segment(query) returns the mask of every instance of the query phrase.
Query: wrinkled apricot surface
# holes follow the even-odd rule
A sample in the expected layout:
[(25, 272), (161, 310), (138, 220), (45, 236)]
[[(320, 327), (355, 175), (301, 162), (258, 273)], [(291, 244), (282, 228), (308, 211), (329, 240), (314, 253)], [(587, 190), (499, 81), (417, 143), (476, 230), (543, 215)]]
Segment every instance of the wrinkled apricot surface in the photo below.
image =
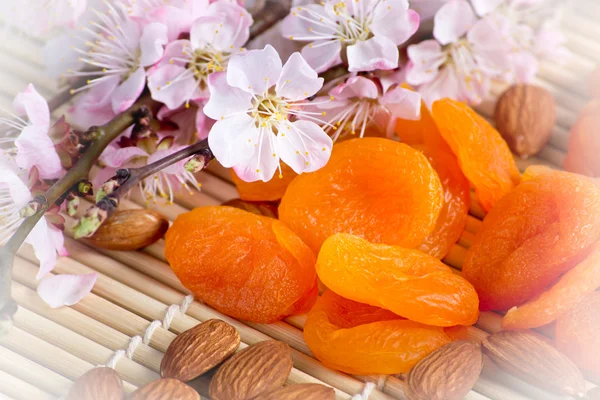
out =
[(587, 295), (600, 287), (600, 244), (596, 244), (587, 258), (579, 264), (561, 276), (559, 280), (539, 296), (520, 306), (511, 308), (503, 319), (502, 326), (506, 329), (523, 329), (539, 327), (551, 323), (561, 315), (574, 307)]
[(590, 102), (583, 111), (577, 122), (572, 128), (569, 135), (568, 151), (564, 163), (565, 170), (593, 177), (600, 177), (600, 133), (600, 98)]
[(478, 298), (473, 286), (463, 278), (452, 273), (451, 269), (436, 258), (416, 250), (381, 244), (374, 244), (356, 236), (345, 234), (338, 234), (332, 236), (325, 241), (318, 256), (316, 268), (319, 278), (329, 289), (346, 298), (392, 311), (396, 314), (414, 321), (437, 326), (470, 325), (476, 323), (478, 316)]
[(310, 308), (316, 297), (315, 257), (311, 250), (288, 228), (280, 221), (251, 213), (236, 208), (221, 206), (197, 208), (178, 217), (166, 234), (165, 255), (173, 270), (185, 287), (191, 290), (197, 297), (217, 310), (235, 318), (257, 322), (272, 322), (294, 313), (303, 312)]
[(513, 191), (502, 198), (484, 219), (473, 243), (466, 255), (463, 267), (463, 276), (475, 286), (479, 295), (481, 310), (507, 310), (538, 296), (562, 275), (583, 260), (600, 235), (600, 192), (590, 180), (578, 175), (560, 171), (555, 171), (536, 176), (522, 183)]
[(374, 242), (416, 247), (434, 230), (443, 202), (441, 184), (437, 174), (423, 154), (406, 145), (391, 140), (378, 138), (363, 138), (345, 141), (334, 146), (330, 160), (326, 166), (316, 172), (300, 175), (293, 180), (282, 199), (279, 209), (279, 218), (303, 239), (310, 248), (317, 252), (325, 239), (333, 234), (343, 232), (360, 236)]
[(280, 174), (276, 172), (272, 179), (267, 182), (260, 181), (250, 182), (244, 181), (237, 176), (233, 169), (231, 171), (231, 177), (242, 200), (251, 201), (276, 201), (281, 199), (288, 185), (297, 175), (291, 168), (285, 164), (281, 163), (281, 172)]
[(304, 339), (314, 355), (327, 366), (350, 374), (391, 374), (407, 372), (420, 360), (436, 349), (451, 341), (442, 328), (429, 326), (399, 318), (391, 312), (349, 300), (337, 295), (331, 291), (325, 291), (308, 315), (304, 328)]
[(555, 340), (557, 348), (568, 356), (578, 367), (594, 376), (596, 379), (600, 379), (600, 296), (600, 292), (593, 292), (583, 299), (576, 308), (558, 318), (556, 326), (556, 335)]
[(458, 159), (460, 167), (467, 178), (475, 188), (478, 197), (484, 209), (488, 212), (499, 199), (512, 190), (520, 181), (520, 174), (509, 148), (501, 136), (486, 120), (465, 104), (451, 99), (442, 99), (433, 104), (433, 117), (442, 136), (447, 142)]

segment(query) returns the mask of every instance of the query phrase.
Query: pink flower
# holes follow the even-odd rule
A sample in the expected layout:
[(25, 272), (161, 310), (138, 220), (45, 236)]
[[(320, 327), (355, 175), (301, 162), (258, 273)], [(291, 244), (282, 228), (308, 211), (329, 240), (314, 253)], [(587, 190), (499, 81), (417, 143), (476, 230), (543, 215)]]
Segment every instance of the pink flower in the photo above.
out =
[(184, 104), (189, 105), (190, 101), (208, 98), (207, 78), (211, 73), (225, 70), (231, 56), (240, 50), (241, 46), (245, 44), (249, 36), (249, 28), (253, 21), (251, 16), (242, 7), (224, 0), (212, 4), (206, 9), (204, 14), (193, 23), (190, 34), (190, 40), (178, 40), (170, 43), (166, 48), (164, 58), (149, 72), (148, 85), (154, 99), (163, 103), (171, 109), (175, 109)]
[(397, 46), (403, 43), (415, 33), (419, 25), (419, 15), (408, 7), (408, 0), (384, 0), (380, 1), (362, 0), (328, 0), (317, 4), (295, 7), (283, 23), (283, 35), (293, 40), (312, 42), (303, 48), (302, 55), (318, 73), (342, 62), (341, 51), (345, 48), (350, 71), (366, 71), (394, 69), (398, 66), (399, 53)]
[(443, 5), (446, 0), (410, 0), (410, 7), (418, 13), (422, 21), (428, 20), (432, 18), (439, 9)]
[(39, 36), (55, 28), (65, 27), (74, 28), (76, 23), (87, 7), (87, 0), (21, 0), (15, 1), (8, 0), (0, 2), (0, 19), (9, 26), (13, 26), (31, 35)]
[(497, 24), (490, 16), (478, 20), (469, 3), (464, 0), (453, 0), (446, 3), (435, 15), (433, 34), (436, 40), (428, 40), (408, 47), (409, 63), (407, 67), (407, 83), (416, 86), (429, 106), (437, 99), (448, 97), (477, 105), (488, 93), (492, 80), (499, 79), (510, 70), (510, 44), (503, 35)]
[[(16, 164), (20, 169), (28, 171), (36, 166), (42, 179), (56, 179), (64, 174), (60, 159), (52, 141), (48, 134), (50, 127), (50, 114), (48, 106), (45, 100), (30, 83), (27, 88), (15, 97), (13, 105), (16, 114), (9, 113), (9, 118), (0, 118), (0, 125), (4, 125), (9, 129), (5, 137), (0, 137), (0, 144), (5, 143), (10, 147), (6, 151), (15, 158)], [(27, 120), (22, 119), (18, 115), (26, 115)]]
[(100, 85), (104, 88), (104, 94), (110, 96), (112, 109), (116, 113), (120, 113), (132, 105), (144, 89), (146, 81), (146, 75), (144, 67), (150, 66), (160, 60), (163, 54), (163, 47), (167, 42), (167, 28), (159, 23), (151, 23), (142, 27), (135, 21), (127, 17), (126, 13), (119, 4), (113, 5), (106, 1), (108, 11), (105, 13), (95, 12), (99, 21), (91, 23), (96, 30), (85, 28), (86, 32), (91, 35), (91, 39), (86, 42), (87, 49), (75, 49), (81, 55), (80, 60), (90, 65), (96, 71), (71, 71), (66, 75), (77, 76), (89, 76), (94, 78), (88, 80), (86, 85), (72, 92), (74, 93)]
[(395, 73), (396, 77), (380, 76), (375, 76), (370, 79), (362, 76), (351, 77), (329, 92), (331, 101), (327, 102), (325, 97), (317, 97), (312, 103), (315, 109), (326, 113), (321, 119), (326, 123), (325, 131), (332, 135), (334, 142), (341, 136), (348, 134), (363, 137), (367, 128), (372, 126), (376, 126), (389, 136), (393, 133), (396, 118), (414, 120), (419, 119), (420, 115), (421, 96), (417, 93), (399, 86), (401, 79), (401, 74)]
[[(315, 171), (325, 165), (331, 153), (332, 140), (315, 121), (321, 122), (309, 113), (301, 110), (306, 98), (313, 96), (323, 86), (323, 81), (298, 52), (294, 53), (283, 66), (279, 56), (273, 47), (268, 45), (262, 50), (254, 50), (232, 57), (227, 72), (215, 73), (209, 77), (210, 98), (204, 109), (204, 113), (217, 121), (212, 128), (208, 137), (210, 147), (218, 161), (226, 167), (233, 167), (238, 176), (247, 181), (270, 181), (282, 161), (289, 165), (296, 173)], [(295, 119), (303, 116), (302, 120)]]

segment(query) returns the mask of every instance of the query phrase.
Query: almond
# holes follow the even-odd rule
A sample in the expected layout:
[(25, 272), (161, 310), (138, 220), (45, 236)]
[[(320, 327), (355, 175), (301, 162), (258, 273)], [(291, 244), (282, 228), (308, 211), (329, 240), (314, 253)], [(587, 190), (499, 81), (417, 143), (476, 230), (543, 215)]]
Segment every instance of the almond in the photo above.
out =
[(168, 378), (164, 378), (150, 383), (135, 391), (128, 400), (200, 400), (201, 398), (199, 394), (192, 388), (186, 384), (176, 379)]
[(240, 342), (240, 336), (235, 328), (222, 320), (212, 319), (195, 326), (181, 334), (171, 342), (161, 362), (161, 374), (163, 378), (174, 378), (183, 381), (189, 381), (203, 374), (217, 365), (234, 353), (238, 349)]
[(498, 366), (507, 372), (523, 380), (546, 390), (560, 393), (575, 397), (584, 397), (586, 392), (584, 379), (578, 368), (563, 354), (531, 332), (527, 331), (504, 331), (489, 336), (482, 341), (484, 351)]
[(496, 104), (495, 115), (496, 127), (506, 141), (513, 152), (523, 158), (536, 154), (547, 144), (556, 121), (556, 107), (554, 99), (550, 93), (544, 89), (533, 85), (521, 84), (511, 87), (503, 93)]
[(118, 373), (111, 368), (103, 367), (98, 367), (90, 370), (77, 379), (67, 395), (66, 400), (120, 400), (124, 398), (124, 394), (122, 381)]
[(410, 400), (456, 400), (464, 398), (472, 388), (479, 377), (483, 366), (483, 358), (480, 344), (474, 341), (454, 341), (438, 349), (417, 363), (411, 370), (406, 380), (405, 395)]
[(281, 387), (287, 378), (292, 368), (293, 362), (289, 347), (286, 343), (273, 340), (267, 340), (249, 347), (239, 352), (227, 360), (216, 372), (209, 386), (209, 393), (212, 400), (247, 400), (252, 399), (262, 393), (271, 391)]
[(279, 388), (269, 392), (261, 394), (253, 400), (304, 400), (308, 399), (313, 400), (331, 400), (335, 399), (335, 392), (333, 388), (318, 384), (305, 383), (307, 384), (297, 384)]
[(86, 240), (89, 243), (96, 247), (110, 250), (127, 251), (134, 251), (148, 246), (163, 237), (169, 226), (168, 220), (160, 214), (154, 211), (145, 209), (131, 210), (117, 211), (106, 220), (100, 227), (95, 234)]

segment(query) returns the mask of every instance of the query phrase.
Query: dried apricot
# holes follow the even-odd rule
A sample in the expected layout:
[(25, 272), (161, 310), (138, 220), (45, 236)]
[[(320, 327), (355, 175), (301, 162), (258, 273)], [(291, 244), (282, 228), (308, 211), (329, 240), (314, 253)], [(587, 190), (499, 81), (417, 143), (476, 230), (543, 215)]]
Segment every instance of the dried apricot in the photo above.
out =
[(568, 356), (578, 367), (594, 376), (596, 379), (600, 379), (600, 359), (598, 356), (600, 352), (600, 292), (593, 292), (586, 297), (574, 309), (558, 318), (556, 326), (556, 333), (555, 340), (557, 348)]
[(396, 134), (402, 142), (412, 146), (424, 145), (430, 147), (437, 147), (443, 150), (451, 151), (450, 148), (441, 135), (437, 126), (425, 102), (421, 102), (421, 107), (420, 120), (406, 120), (398, 118), (396, 121), (395, 132)]
[(345, 234), (337, 234), (330, 237), (324, 242), (317, 259), (316, 267), (319, 278), (329, 289), (346, 298), (386, 309), (411, 320), (437, 326), (470, 325), (476, 323), (478, 316), (478, 298), (473, 286), (463, 278), (452, 273), (451, 269), (436, 258), (416, 250), (381, 244), (374, 244), (356, 236)]
[(572, 128), (569, 135), (568, 151), (564, 163), (564, 168), (569, 171), (593, 177), (600, 177), (600, 146), (600, 135), (598, 134), (600, 130), (600, 99), (589, 102), (576, 123)]
[(260, 181), (248, 182), (244, 181), (237, 176), (233, 169), (231, 171), (231, 176), (233, 181), (242, 200), (251, 201), (273, 201), (280, 200), (289, 184), (297, 175), (290, 167), (282, 163), (280, 174), (276, 174), (272, 179), (266, 182)]
[(294, 313), (306, 311), (316, 297), (315, 285), (316, 279), (314, 254), (295, 234), (280, 221), (234, 208), (222, 206), (210, 206), (195, 209), (178, 217), (166, 234), (165, 255), (175, 273), (184, 285), (203, 301), (219, 311), (236, 318), (257, 322), (272, 322)]
[(429, 326), (408, 320), (400, 319), (391, 312), (352, 301), (337, 295), (331, 291), (325, 291), (308, 315), (304, 328), (304, 339), (314, 355), (327, 366), (350, 374), (391, 374), (407, 372), (420, 360), (436, 349), (450, 342), (450, 340), (442, 328)]
[(488, 212), (499, 199), (512, 190), (520, 181), (520, 174), (509, 148), (498, 132), (483, 118), (465, 104), (451, 99), (443, 99), (433, 103), (433, 117), (442, 136), (450, 146), (455, 155), (464, 174), (475, 188), (478, 197), (484, 209)]
[(437, 174), (423, 154), (406, 145), (391, 140), (378, 138), (364, 138), (345, 141), (334, 146), (330, 160), (326, 166), (316, 172), (300, 175), (293, 180), (282, 199), (279, 209), (279, 218), (302, 238), (309, 247), (317, 252), (325, 239), (333, 234), (343, 232), (355, 234), (374, 242), (414, 247), (420, 244), (434, 229), (443, 204), (441, 184)]
[(539, 295), (562, 275), (583, 260), (600, 235), (600, 191), (590, 180), (578, 175), (560, 171), (555, 171), (536, 176), (524, 182), (500, 200), (485, 218), (473, 244), (467, 252), (463, 266), (463, 276), (474, 285), (479, 295), (481, 310), (506, 310), (519, 305)]
[(551, 323), (564, 313), (569, 311), (587, 295), (600, 287), (600, 244), (596, 244), (588, 257), (572, 269), (567, 272), (553, 285), (538, 297), (527, 302), (521, 306), (510, 309), (501, 322), (504, 329), (522, 329), (539, 327)]

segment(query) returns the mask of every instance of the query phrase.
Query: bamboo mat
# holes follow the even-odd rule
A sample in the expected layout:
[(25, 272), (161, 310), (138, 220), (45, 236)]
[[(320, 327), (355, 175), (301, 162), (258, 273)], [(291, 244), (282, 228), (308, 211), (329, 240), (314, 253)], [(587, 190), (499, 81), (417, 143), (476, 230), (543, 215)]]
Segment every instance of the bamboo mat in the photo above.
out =
[[(180, 333), (207, 319), (220, 318), (234, 325), (240, 332), (243, 347), (271, 338), (290, 343), (295, 366), (288, 379), (287, 384), (310, 382), (334, 386), (338, 399), (347, 399), (363, 390), (365, 382), (373, 381), (377, 385), (369, 400), (404, 399), (402, 377), (380, 376), (351, 376), (328, 369), (314, 358), (301, 337), (305, 316), (295, 316), (271, 325), (238, 322), (197, 301), (190, 302), (189, 293), (180, 283), (165, 262), (163, 239), (140, 252), (117, 252), (94, 249), (68, 238), (65, 244), (71, 256), (59, 260), (55, 273), (85, 273), (96, 271), (100, 275), (92, 293), (75, 306), (52, 310), (41, 301), (35, 291), (38, 266), (30, 248), (22, 248), (15, 263), (13, 294), (19, 305), (14, 327), (8, 336), (0, 338), (0, 394), (9, 399), (56, 399), (65, 395), (75, 379), (94, 366), (111, 365), (122, 375), (128, 392), (158, 378), (160, 361), (170, 342)], [(563, 22), (573, 56), (564, 66), (549, 62), (543, 65), (536, 83), (551, 91), (558, 103), (558, 120), (549, 145), (535, 158), (518, 162), (521, 169), (531, 164), (544, 164), (560, 169), (567, 149), (568, 132), (587, 101), (588, 76), (600, 61), (600, 8), (597, 0), (577, 0), (574, 8)], [(23, 35), (18, 42), (0, 39), (0, 106), (9, 107), (15, 94), (31, 81), (47, 99), (59, 91), (56, 83), (42, 76), (41, 41)], [(238, 196), (229, 178), (229, 172), (215, 164), (197, 176), (203, 190), (191, 196), (186, 193), (177, 195), (175, 205), (149, 204), (171, 220), (194, 207), (219, 204)], [(562, 398), (542, 391), (499, 370), (486, 358), (482, 375), (466, 398), (470, 400), (495, 399), (499, 400), (556, 399)], [(466, 251), (479, 227), (484, 214), (475, 199), (472, 204), (465, 232), (444, 261), (459, 273)], [(485, 311), (469, 333), (472, 338), (479, 339), (500, 329), (500, 315)], [(145, 204), (135, 191), (121, 207), (138, 208)], [(494, 102), (488, 101), (477, 109), (488, 118), (493, 114)], [(206, 396), (207, 377), (191, 383)], [(551, 332), (540, 331), (541, 336), (550, 340)]]

